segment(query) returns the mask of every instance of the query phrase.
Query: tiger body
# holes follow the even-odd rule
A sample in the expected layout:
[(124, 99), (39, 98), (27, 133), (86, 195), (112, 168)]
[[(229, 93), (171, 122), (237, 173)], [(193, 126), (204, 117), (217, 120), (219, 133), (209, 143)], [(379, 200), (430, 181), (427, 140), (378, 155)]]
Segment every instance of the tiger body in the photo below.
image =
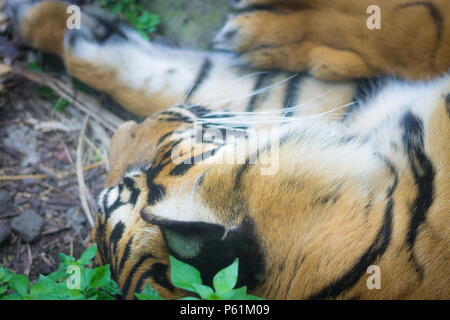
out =
[[(379, 79), (369, 86), (363, 81), (328, 82), (302, 72), (255, 71), (236, 65), (232, 55), (219, 52), (198, 52), (164, 47), (145, 42), (133, 30), (119, 23), (112, 24), (87, 13), (83, 18), (88, 27), (50, 35), (48, 30), (59, 30), (65, 17), (65, 4), (48, 1), (39, 4), (14, 6), (14, 10), (23, 38), (34, 47), (61, 55), (70, 73), (95, 88), (109, 93), (127, 109), (146, 118), (142, 123), (126, 122), (115, 132), (110, 147), (110, 169), (105, 188), (98, 199), (99, 211), (92, 237), (99, 245), (98, 263), (109, 265), (126, 298), (131, 298), (149, 282), (163, 297), (176, 298), (187, 294), (171, 285), (169, 279), (169, 254), (201, 270), (203, 282), (211, 284), (213, 274), (239, 257), (239, 284), (249, 285), (251, 293), (269, 299), (450, 299), (450, 222), (450, 146), (450, 76), (446, 75), (428, 81), (416, 82), (394, 79)], [(52, 28), (26, 28), (53, 10)], [(381, 289), (370, 288), (368, 281), (373, 265), (381, 271)]]

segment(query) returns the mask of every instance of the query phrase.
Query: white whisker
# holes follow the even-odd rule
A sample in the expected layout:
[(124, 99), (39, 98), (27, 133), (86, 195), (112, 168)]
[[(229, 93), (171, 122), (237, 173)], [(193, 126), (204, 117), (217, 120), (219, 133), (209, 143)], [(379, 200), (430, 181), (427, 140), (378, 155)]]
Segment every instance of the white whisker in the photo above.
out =
[(256, 90), (252, 91), (252, 93), (248, 94), (239, 97), (218, 101), (216, 101), (209, 104), (211, 106), (213, 106), (225, 104), (237, 101), (254, 96), (269, 90), (282, 84), (288, 81), (296, 76), (296, 74), (293, 75), (272, 85)]

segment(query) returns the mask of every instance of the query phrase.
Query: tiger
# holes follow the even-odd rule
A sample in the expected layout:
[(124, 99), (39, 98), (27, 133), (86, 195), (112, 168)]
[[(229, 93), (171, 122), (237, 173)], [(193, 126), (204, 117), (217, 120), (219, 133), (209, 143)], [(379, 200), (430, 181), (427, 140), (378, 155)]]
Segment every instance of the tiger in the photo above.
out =
[[(109, 15), (83, 9), (80, 29), (66, 29), (68, 3), (53, 1), (9, 0), (8, 7), (15, 26), (26, 43), (35, 49), (59, 55), (70, 74), (96, 89), (108, 93), (127, 110), (146, 119), (141, 122), (127, 121), (113, 133), (109, 151), (109, 170), (104, 189), (98, 197), (98, 211), (91, 239), (98, 244), (97, 264), (111, 266), (112, 276), (121, 288), (124, 299), (131, 299), (149, 283), (163, 298), (176, 299), (190, 294), (171, 284), (169, 256), (174, 257), (197, 268), (204, 284), (211, 285), (214, 275), (239, 258), (238, 286), (246, 285), (251, 294), (268, 299), (450, 299), (450, 222), (450, 146), (450, 77), (439, 70), (408, 63), (415, 56), (408, 48), (430, 50), (419, 42), (408, 43), (403, 53), (408, 67), (394, 66), (395, 55), (380, 54), (367, 37), (357, 38), (378, 57), (369, 56), (371, 73), (360, 72), (336, 58), (339, 77), (320, 77), (315, 68), (288, 67), (289, 59), (301, 65), (302, 54), (293, 53), (273, 60), (278, 64), (246, 66), (235, 53), (223, 51), (199, 51), (168, 47), (145, 40), (132, 27)], [(366, 1), (235, 0), (247, 27), (258, 28), (258, 17), (267, 15), (267, 27), (259, 36), (269, 36), (276, 19), (266, 7), (272, 4), (294, 7), (307, 4), (320, 14), (348, 5), (347, 16), (360, 18), (357, 4)], [(416, 81), (394, 77), (382, 77), (382, 68), (376, 64), (377, 58), (386, 60), (386, 70), (402, 70), (397, 74), (424, 78)], [(332, 35), (338, 41), (357, 32), (353, 25), (341, 24)], [(379, 270), (379, 287), (370, 286), (370, 270)], [(417, 18), (430, 19), (427, 5), (418, 5)], [(415, 6), (416, 2), (404, 0), (403, 7)], [(444, 2), (422, 2), (434, 7)], [(238, 31), (224, 37), (233, 40)], [(405, 16), (394, 25), (405, 22)], [(254, 33), (249, 40), (259, 39)]]

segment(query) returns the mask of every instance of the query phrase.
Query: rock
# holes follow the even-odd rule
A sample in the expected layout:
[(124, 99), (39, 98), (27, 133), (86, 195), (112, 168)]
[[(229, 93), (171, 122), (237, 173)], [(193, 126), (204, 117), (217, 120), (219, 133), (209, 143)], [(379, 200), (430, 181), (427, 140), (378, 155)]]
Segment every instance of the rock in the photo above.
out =
[(43, 218), (34, 211), (29, 209), (25, 211), (20, 215), (12, 220), (12, 228), (21, 238), (27, 242), (32, 242), (39, 235), (44, 222)]
[(86, 222), (86, 218), (80, 210), (77, 210), (73, 208), (69, 209), (66, 214), (69, 221), (70, 220), (76, 225), (80, 225)]
[(21, 163), (21, 167), (26, 167), (30, 165), (37, 164), (40, 159), (40, 155), (37, 149), (38, 145), (37, 134), (38, 132), (32, 129), (25, 125), (20, 124), (16, 126), (9, 126), (6, 130), (8, 136), (4, 139), (4, 143), (6, 146), (16, 150), (24, 154), (24, 158)]
[(12, 201), (13, 197), (8, 193), (4, 191), (0, 191), (0, 213), (10, 205)]
[(11, 233), (11, 228), (7, 225), (4, 223), (0, 222), (0, 245), (10, 237)]
[(150, 12), (160, 15), (161, 23), (159, 29), (162, 36), (176, 43), (181, 47), (185, 47), (202, 50), (211, 48), (211, 42), (215, 35), (225, 22), (227, 14), (230, 13), (230, 8), (226, 0), (216, 1), (194, 0), (145, 0), (141, 2)]

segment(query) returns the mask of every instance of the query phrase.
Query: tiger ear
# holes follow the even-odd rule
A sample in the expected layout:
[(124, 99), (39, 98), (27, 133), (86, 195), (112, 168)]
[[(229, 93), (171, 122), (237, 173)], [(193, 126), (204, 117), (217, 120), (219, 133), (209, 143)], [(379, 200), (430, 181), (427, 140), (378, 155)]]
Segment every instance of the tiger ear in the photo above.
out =
[(167, 219), (143, 212), (140, 213), (144, 220), (159, 227), (162, 233), (170, 254), (176, 258), (195, 267), (200, 271), (202, 278), (204, 284), (211, 285), (214, 275), (219, 271), (229, 265), (237, 258), (239, 258), (239, 270), (238, 285), (246, 285), (250, 288), (259, 283), (262, 279), (264, 272), (264, 258), (258, 242), (253, 231), (253, 226), (244, 221), (240, 226), (234, 227), (227, 230), (223, 226), (218, 224), (195, 221), (183, 221)]

